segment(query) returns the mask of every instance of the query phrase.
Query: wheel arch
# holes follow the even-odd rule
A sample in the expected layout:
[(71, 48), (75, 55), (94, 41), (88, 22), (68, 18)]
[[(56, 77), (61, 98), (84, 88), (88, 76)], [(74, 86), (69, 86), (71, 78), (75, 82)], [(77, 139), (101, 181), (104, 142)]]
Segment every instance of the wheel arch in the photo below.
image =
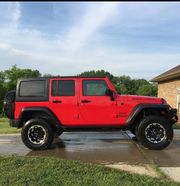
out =
[(163, 116), (168, 117), (168, 115), (169, 105), (167, 104), (140, 104), (136, 106), (133, 110), (128, 118), (126, 124), (127, 122), (127, 127), (130, 128), (134, 127), (136, 126), (138, 121), (144, 118), (145, 116), (150, 115), (165, 115)]
[(59, 130), (57, 129), (61, 128), (61, 123), (56, 116), (49, 108), (45, 107), (28, 107), (23, 109), (19, 118), (19, 128), (21, 128), (25, 123), (26, 122), (31, 119), (35, 118), (39, 118), (44, 120), (46, 121), (52, 126), (53, 130)]

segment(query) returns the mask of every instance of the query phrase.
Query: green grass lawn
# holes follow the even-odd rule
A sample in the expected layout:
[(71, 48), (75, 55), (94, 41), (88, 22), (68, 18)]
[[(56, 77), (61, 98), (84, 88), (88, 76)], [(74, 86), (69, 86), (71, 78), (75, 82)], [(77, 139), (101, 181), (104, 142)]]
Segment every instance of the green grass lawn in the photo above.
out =
[(17, 129), (13, 127), (10, 127), (9, 122), (7, 118), (0, 118), (0, 134), (13, 133), (19, 133), (20, 131), (20, 129)]
[(74, 161), (64, 160), (52, 158), (30, 157), (0, 157), (0, 185), (30, 185), (37, 186), (42, 185), (75, 186), (109, 186), (130, 185), (141, 186), (148, 185), (152, 186), (165, 185), (169, 186), (178, 184), (165, 178), (153, 178), (148, 176), (144, 176), (136, 174), (131, 174), (127, 172), (113, 169), (97, 165), (82, 163), (78, 161)]

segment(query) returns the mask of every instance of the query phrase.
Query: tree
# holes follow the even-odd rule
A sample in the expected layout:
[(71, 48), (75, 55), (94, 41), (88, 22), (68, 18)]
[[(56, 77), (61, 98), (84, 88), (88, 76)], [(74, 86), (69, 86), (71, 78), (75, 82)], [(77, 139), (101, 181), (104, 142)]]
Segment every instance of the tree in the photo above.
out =
[(150, 84), (147, 80), (143, 79), (131, 79), (131, 77), (129, 76), (124, 75), (122, 76), (114, 76), (109, 72), (102, 70), (96, 70), (98, 71), (90, 70), (92, 71), (87, 71), (83, 72), (77, 76), (108, 76), (111, 81), (116, 89), (116, 91), (120, 94), (140, 95), (142, 95), (157, 96), (157, 86), (155, 85)]
[(24, 69), (17, 68), (16, 64), (9, 69), (2, 72), (1, 70), (0, 75), (0, 114), (2, 114), (2, 112), (3, 100), (7, 91), (11, 90), (16, 88), (17, 80), (19, 78), (24, 78), (39, 77), (41, 76), (40, 72), (38, 70)]
[(27, 69), (23, 69), (17, 68), (17, 66), (15, 65), (13, 66), (11, 66), (13, 67), (9, 69), (4, 72), (5, 78), (6, 89), (7, 91), (13, 89), (17, 88), (16, 87), (17, 81), (19, 78), (27, 78), (40, 77), (41, 75), (41, 73), (37, 70)]
[(92, 71), (87, 71), (83, 72), (77, 76), (106, 76), (111, 80), (115, 77), (110, 73), (106, 71), (102, 70), (96, 70), (98, 71), (90, 70)]
[(115, 84), (119, 86), (119, 90), (118, 93), (125, 94), (132, 94), (132, 90), (133, 84), (131, 78), (128, 76), (123, 75), (123, 76), (116, 77), (116, 82)]
[(119, 85), (116, 84), (114, 85), (116, 90), (119, 94), (127, 94), (128, 91), (127, 90), (126, 86), (123, 84), (121, 84)]
[(4, 83), (5, 77), (4, 76), (4, 72), (0, 71), (0, 116), (2, 114), (2, 110), (3, 100), (6, 93), (6, 88), (5, 90)]
[(132, 81), (132, 85), (133, 85), (131, 88), (131, 93), (133, 94), (137, 94), (137, 92), (141, 86), (145, 85), (149, 85), (150, 84), (147, 80), (143, 79), (132, 79), (134, 80), (130, 80)]
[(137, 95), (154, 96), (157, 96), (157, 86), (150, 84), (146, 84), (148, 85), (144, 85), (140, 86), (137, 92)]
[(98, 71), (90, 70), (92, 71), (87, 71), (83, 72), (77, 76), (107, 76), (110, 80), (116, 89), (119, 94), (121, 92), (121, 88), (118, 84), (117, 77), (113, 76), (110, 72), (102, 70), (96, 70)]
[[(77, 76), (107, 76), (110, 80), (116, 89), (118, 93), (123, 94), (135, 94), (139, 95), (156, 96), (157, 94), (157, 85), (153, 84), (150, 84), (147, 80), (143, 79), (131, 79), (130, 76), (124, 76), (126, 75), (120, 76), (115, 76), (110, 73), (110, 72), (103, 70), (90, 70), (92, 71), (87, 71), (83, 72)], [(2, 112), (2, 106), (3, 100), (5, 95), (8, 90), (11, 90), (16, 88), (17, 80), (19, 78), (28, 78), (41, 77), (41, 73), (37, 70), (27, 69), (21, 69), (14, 65), (9, 69), (4, 71), (0, 71), (0, 115)], [(50, 74), (44, 74), (43, 77), (52, 77), (52, 75)]]
[(49, 74), (44, 74), (43, 77), (53, 77), (53, 75)]

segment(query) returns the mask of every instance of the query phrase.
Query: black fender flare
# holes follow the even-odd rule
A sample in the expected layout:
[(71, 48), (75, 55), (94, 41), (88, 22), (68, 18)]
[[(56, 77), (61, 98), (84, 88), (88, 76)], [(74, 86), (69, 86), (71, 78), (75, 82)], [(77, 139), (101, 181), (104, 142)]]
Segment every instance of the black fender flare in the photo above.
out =
[(136, 106), (133, 110), (128, 118), (126, 123), (129, 128), (133, 123), (137, 117), (143, 109), (158, 109), (169, 110), (169, 107), (171, 107), (167, 104), (140, 104)]
[(26, 114), (27, 115), (29, 113), (36, 113), (40, 112), (45, 114), (45, 118), (43, 119), (46, 119), (52, 123), (50, 124), (54, 125), (52, 126), (58, 129), (61, 128), (61, 123), (56, 116), (49, 108), (45, 107), (25, 107), (27, 108), (23, 108), (21, 114), (19, 118), (20, 125), (22, 126), (23, 124), (23, 120)]

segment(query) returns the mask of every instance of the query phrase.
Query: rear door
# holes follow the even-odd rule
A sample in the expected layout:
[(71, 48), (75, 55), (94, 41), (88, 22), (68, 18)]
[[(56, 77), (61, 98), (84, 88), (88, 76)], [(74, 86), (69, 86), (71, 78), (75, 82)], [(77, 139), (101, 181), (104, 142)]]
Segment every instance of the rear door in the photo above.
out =
[(72, 78), (60, 78), (56, 79), (51, 79), (50, 82), (50, 96), (50, 107), (51, 109), (55, 114), (63, 125), (75, 125), (79, 122), (78, 103), (78, 82), (79, 84), (78, 79)]
[(81, 79), (80, 82), (81, 89), (80, 92), (80, 115), (81, 119), (85, 126), (86, 125), (98, 125), (96, 126), (103, 125), (111, 125), (118, 124), (119, 122), (117, 117), (117, 102), (116, 100), (112, 101), (109, 96), (106, 96), (105, 92), (107, 88), (109, 88), (105, 80), (103, 79), (96, 79), (92, 78), (94, 79)]

